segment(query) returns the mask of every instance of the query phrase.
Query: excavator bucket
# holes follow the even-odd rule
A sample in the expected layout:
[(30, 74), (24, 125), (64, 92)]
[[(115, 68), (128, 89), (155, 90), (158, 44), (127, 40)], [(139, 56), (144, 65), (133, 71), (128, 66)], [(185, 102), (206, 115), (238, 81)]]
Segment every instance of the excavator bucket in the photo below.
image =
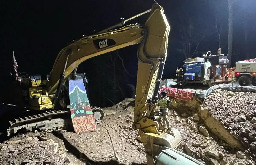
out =
[(172, 130), (167, 133), (156, 134), (152, 133), (141, 133), (140, 136), (139, 140), (143, 142), (146, 146), (146, 149), (149, 149), (150, 151), (155, 150), (151, 147), (154, 145), (159, 146), (159, 147), (163, 146), (175, 149), (176, 148), (180, 145), (182, 139), (181, 136), (180, 132), (176, 129), (173, 128)]

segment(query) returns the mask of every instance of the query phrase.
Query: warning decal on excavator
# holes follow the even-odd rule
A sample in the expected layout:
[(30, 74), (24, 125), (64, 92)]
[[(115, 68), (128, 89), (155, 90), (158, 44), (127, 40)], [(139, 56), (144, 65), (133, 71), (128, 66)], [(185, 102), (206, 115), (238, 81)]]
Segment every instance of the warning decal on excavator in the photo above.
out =
[(93, 113), (91, 109), (90, 105), (84, 85), (83, 80), (84, 79), (79, 79), (75, 80), (69, 80), (69, 89), (70, 107), (71, 117), (75, 133), (79, 133), (91, 131), (95, 131), (96, 127), (96, 124)]
[(116, 44), (116, 43), (113, 39), (109, 39), (105, 38), (107, 39), (99, 39), (93, 40), (93, 42), (98, 49), (102, 49)]

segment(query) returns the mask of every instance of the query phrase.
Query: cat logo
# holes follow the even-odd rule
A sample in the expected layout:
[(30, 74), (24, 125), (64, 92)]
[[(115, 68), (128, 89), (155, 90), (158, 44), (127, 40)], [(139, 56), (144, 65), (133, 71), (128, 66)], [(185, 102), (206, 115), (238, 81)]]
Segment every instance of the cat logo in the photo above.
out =
[(99, 42), (99, 48), (104, 48), (108, 46), (108, 39), (106, 39)]
[(93, 41), (95, 45), (98, 49), (102, 49), (107, 47), (115, 45), (116, 43), (113, 39), (109, 39), (105, 38), (107, 39), (99, 39), (93, 40)]

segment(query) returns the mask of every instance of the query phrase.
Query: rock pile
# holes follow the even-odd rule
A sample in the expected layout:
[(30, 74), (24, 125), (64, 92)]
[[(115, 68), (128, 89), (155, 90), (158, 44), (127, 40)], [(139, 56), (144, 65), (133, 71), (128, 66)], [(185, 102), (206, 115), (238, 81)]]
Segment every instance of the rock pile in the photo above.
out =
[[(28, 164), (41, 164), (49, 162), (52, 164), (67, 164), (71, 165), (75, 164), (79, 165), (90, 164), (114, 164), (112, 165), (123, 164), (127, 165), (134, 164), (146, 164), (146, 156), (144, 146), (136, 140), (138, 132), (132, 128), (133, 120), (133, 111), (134, 109), (133, 100), (127, 99), (122, 102), (112, 107), (103, 109), (107, 114), (101, 123), (97, 125), (97, 131), (79, 134), (62, 130), (58, 133), (32, 133), (20, 135), (0, 144), (0, 164), (19, 164), (28, 162)], [(239, 151), (230, 150), (226, 143), (218, 139), (209, 131), (200, 118), (200, 115), (196, 113), (192, 116), (186, 117), (179, 114), (175, 111), (171, 109), (168, 113), (168, 119), (170, 123), (170, 127), (178, 129), (182, 136), (182, 140), (181, 144), (178, 148), (178, 150), (206, 163), (208, 165), (219, 165), (233, 164), (254, 165), (256, 161), (255, 157), (251, 157), (255, 151), (253, 147), (255, 135), (250, 133), (255, 132), (255, 105), (253, 101), (255, 96), (254, 93), (239, 93), (217, 89), (205, 99), (204, 106), (208, 108), (214, 116), (224, 123), (226, 128), (239, 138), (248, 140), (247, 146), (248, 150), (237, 150)], [(237, 103), (242, 106), (236, 109)]]
[(234, 92), (229, 90), (221, 89), (216, 89), (206, 98), (204, 103), (204, 107), (208, 109), (212, 115), (222, 123), (225, 127), (228, 130), (242, 143), (247, 150), (246, 153), (251, 153), (255, 160), (256, 158), (256, 101), (256, 93), (252, 92)]
[(54, 162), (54, 164), (69, 164), (70, 162), (67, 158), (66, 150), (61, 144), (61, 143), (55, 141), (51, 138), (44, 136), (41, 135), (35, 136), (35, 134), (28, 134), (26, 135), (22, 135), (5, 142), (6, 143), (0, 143), (0, 163), (1, 165), (14, 164), (47, 164)]
[(180, 146), (178, 150), (206, 163), (208, 165), (229, 165), (233, 164), (250, 165), (255, 165), (255, 160), (247, 156), (244, 151), (234, 151), (229, 148), (226, 143), (218, 139), (215, 135), (211, 134), (201, 121), (198, 118), (197, 114), (191, 117), (183, 118), (185, 117), (179, 116), (177, 112), (170, 110), (169, 115), (170, 127), (177, 128), (181, 133), (182, 137), (182, 141)]

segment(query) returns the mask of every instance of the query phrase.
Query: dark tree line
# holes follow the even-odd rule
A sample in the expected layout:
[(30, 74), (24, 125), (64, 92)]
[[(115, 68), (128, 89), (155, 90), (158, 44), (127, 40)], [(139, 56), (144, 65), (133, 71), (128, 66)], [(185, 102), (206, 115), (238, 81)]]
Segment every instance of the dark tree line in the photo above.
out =
[[(176, 69), (182, 62), (186, 58), (200, 56), (210, 50), (214, 54), (216, 54), (218, 48), (222, 48), (222, 53), (227, 54), (232, 62), (230, 66), (234, 66), (236, 61), (251, 58), (255, 58), (251, 50), (254, 49), (252, 36), (256, 33), (251, 26), (255, 27), (255, 22), (253, 22), (252, 16), (256, 16), (256, 12), (250, 11), (249, 7), (254, 4), (253, 0), (244, 1), (238, 0), (218, 0), (214, 1), (208, 0), (198, 0), (194, 1), (188, 0), (178, 1), (167, 2), (163, 2), (163, 5), (172, 28), (170, 36), (170, 41), (168, 55), (169, 57), (166, 62), (163, 78), (173, 78)], [(114, 104), (126, 97), (131, 97), (134, 93), (134, 88), (136, 85), (137, 62), (136, 55), (136, 48), (132, 48), (131, 51), (132, 57), (128, 56), (121, 50), (113, 52), (93, 60), (90, 62), (89, 66), (93, 66), (92, 72), (88, 73), (89, 81), (91, 80), (92, 84), (90, 88), (89, 92), (94, 94), (92, 103), (104, 106)], [(133, 57), (133, 63), (125, 62)], [(133, 69), (129, 68), (133, 64)], [(131, 79), (133, 80), (127, 80), (127, 77)], [(141, 5), (140, 1), (137, 2)]]
[[(4, 84), (6, 78), (12, 65), (12, 52), (14, 49), (19, 66), (19, 71), (24, 71), (33, 74), (37, 73), (43, 75), (49, 73), (53, 63), (59, 51), (74, 39), (81, 38), (82, 34), (89, 35), (95, 33), (119, 22), (121, 17), (128, 18), (134, 15), (149, 9), (154, 1), (134, 0), (120, 1), (116, 0), (108, 1), (100, 1), (101, 5), (92, 1), (85, 1), (78, 3), (64, 3), (60, 6), (58, 2), (46, 1), (36, 4), (32, 1), (9, 1), (5, 0), (0, 2), (0, 20), (2, 24), (0, 32), (1, 42), (0, 46), (1, 60), (0, 59), (1, 78), (0, 85)], [(185, 58), (200, 56), (210, 50), (214, 55), (218, 48), (222, 48), (222, 53), (229, 54), (232, 62), (233, 67), (236, 61), (256, 57), (255, 53), (256, 24), (255, 20), (256, 12), (254, 8), (256, 5), (256, 0), (174, 0), (170, 1), (162, 0), (158, 0), (159, 4), (163, 6), (172, 28), (170, 35), (169, 42), (168, 56), (165, 67), (163, 78), (171, 78), (175, 77), (175, 69), (180, 66)], [(107, 106), (112, 105), (120, 101), (124, 98), (134, 96), (134, 88), (136, 84), (137, 64), (137, 46), (134, 46), (106, 54), (87, 61), (79, 67), (79, 71), (86, 73), (89, 81), (91, 101), (93, 105), (102, 106)], [(144, 19), (139, 19), (135, 21), (143, 23)]]

